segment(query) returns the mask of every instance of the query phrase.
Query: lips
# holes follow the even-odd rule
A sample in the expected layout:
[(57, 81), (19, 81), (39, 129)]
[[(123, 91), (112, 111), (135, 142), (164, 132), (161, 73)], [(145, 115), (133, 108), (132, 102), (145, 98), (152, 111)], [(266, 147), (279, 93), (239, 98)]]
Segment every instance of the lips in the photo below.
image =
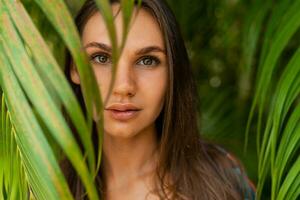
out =
[(133, 118), (138, 114), (141, 109), (134, 105), (129, 103), (125, 104), (116, 103), (109, 106), (105, 109), (110, 115), (110, 116), (116, 120), (118, 120), (125, 121)]

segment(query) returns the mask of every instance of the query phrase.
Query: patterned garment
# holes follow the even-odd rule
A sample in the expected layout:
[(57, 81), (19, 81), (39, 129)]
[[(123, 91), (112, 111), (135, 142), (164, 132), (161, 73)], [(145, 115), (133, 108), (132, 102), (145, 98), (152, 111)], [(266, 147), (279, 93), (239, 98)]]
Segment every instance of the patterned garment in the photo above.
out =
[(238, 189), (243, 191), (241, 191), (244, 195), (244, 200), (255, 200), (256, 198), (256, 189), (254, 185), (251, 181), (243, 171), (244, 171), (241, 164), (240, 163), (235, 157), (226, 151), (226, 150), (219, 146), (216, 147), (230, 160), (232, 164), (232, 168), (229, 170), (233, 170), (233, 173), (238, 175), (238, 176), (240, 179), (240, 183), (243, 185)]

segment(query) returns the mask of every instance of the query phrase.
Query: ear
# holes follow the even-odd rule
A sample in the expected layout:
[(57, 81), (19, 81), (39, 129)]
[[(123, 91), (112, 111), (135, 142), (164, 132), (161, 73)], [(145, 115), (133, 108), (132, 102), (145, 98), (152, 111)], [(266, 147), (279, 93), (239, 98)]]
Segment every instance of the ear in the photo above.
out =
[(76, 84), (80, 84), (80, 79), (79, 74), (75, 66), (73, 64), (71, 65), (70, 74), (72, 82)]

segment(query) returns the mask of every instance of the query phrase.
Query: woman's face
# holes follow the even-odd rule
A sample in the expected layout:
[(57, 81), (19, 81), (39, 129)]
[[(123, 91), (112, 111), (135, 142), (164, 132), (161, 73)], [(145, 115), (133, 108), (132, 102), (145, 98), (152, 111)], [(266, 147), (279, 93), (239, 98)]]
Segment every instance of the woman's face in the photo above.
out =
[[(159, 26), (151, 14), (141, 8), (137, 15), (133, 14), (133, 18), (124, 49), (120, 57), (118, 62), (114, 86), (111, 94), (105, 106), (104, 115), (104, 127), (105, 133), (115, 137), (129, 138), (145, 131), (151, 131), (155, 129), (155, 121), (162, 109), (166, 91), (168, 66), (163, 37)], [(109, 36), (107, 31), (101, 14), (97, 11), (88, 21), (83, 30), (82, 37), (82, 42), (89, 57), (96, 76), (103, 100), (107, 97), (112, 76), (111, 48)], [(118, 42), (120, 43), (122, 35), (122, 12), (117, 13), (120, 5), (116, 4), (112, 6), (114, 15), (116, 15), (115, 22)], [(72, 69), (71, 76), (73, 82), (80, 84), (80, 80), (76, 71)], [(93, 119), (97, 119), (96, 114)]]

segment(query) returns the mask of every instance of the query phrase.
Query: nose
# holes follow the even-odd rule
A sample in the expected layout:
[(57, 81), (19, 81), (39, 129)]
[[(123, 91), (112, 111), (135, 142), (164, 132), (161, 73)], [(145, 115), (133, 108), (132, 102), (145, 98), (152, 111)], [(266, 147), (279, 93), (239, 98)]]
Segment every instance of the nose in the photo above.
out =
[(120, 98), (126, 98), (135, 96), (136, 92), (136, 83), (135, 79), (134, 74), (131, 67), (128, 64), (124, 63), (122, 64), (120, 60), (119, 63), (117, 67), (114, 85), (112, 92), (113, 95), (116, 96)]

